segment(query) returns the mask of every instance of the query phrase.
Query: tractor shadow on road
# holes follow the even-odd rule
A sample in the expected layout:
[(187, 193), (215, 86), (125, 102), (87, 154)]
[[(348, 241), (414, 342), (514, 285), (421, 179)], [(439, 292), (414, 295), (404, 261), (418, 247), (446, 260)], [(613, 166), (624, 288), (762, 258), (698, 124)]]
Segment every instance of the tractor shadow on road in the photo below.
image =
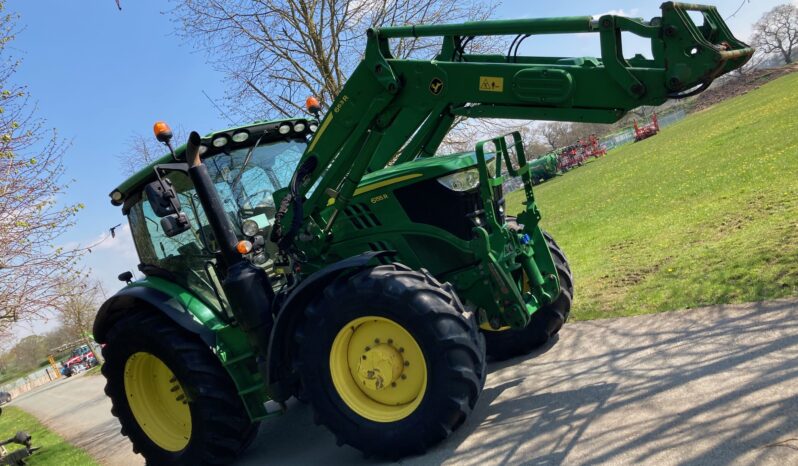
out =
[[(479, 404), (465, 425), (447, 440), (422, 456), (402, 459), (403, 464), (553, 464), (570, 463), (727, 464), (731, 462), (798, 464), (798, 434), (798, 303), (792, 300), (742, 306), (723, 306), (621, 319), (594, 321), (565, 326), (558, 344), (532, 356), (490, 365), (491, 372)], [(255, 443), (240, 464), (286, 463), (373, 464), (380, 461), (366, 458), (350, 447), (336, 448), (334, 437), (324, 429), (313, 425), (310, 407), (295, 404), (283, 418), (264, 423)]]

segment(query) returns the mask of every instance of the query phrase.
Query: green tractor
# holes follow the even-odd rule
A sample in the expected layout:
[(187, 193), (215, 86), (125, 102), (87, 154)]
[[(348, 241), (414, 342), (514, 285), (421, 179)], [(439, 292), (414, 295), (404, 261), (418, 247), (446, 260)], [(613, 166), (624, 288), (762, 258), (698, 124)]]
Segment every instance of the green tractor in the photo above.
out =
[[(329, 428), (339, 441), (371, 454), (393, 458), (424, 452), (462, 425), (478, 402), (486, 376), (486, 356), (501, 359), (529, 353), (554, 337), (567, 319), (573, 297), (573, 278), (564, 252), (541, 227), (523, 142), (517, 133), (479, 142), (472, 153), (434, 156), (457, 117), (614, 122), (631, 109), (692, 95), (706, 88), (717, 77), (742, 66), (754, 51), (733, 37), (715, 7), (669, 3), (663, 4), (661, 17), (646, 21), (615, 16), (536, 19), (369, 29), (365, 56), (322, 119), (318, 104), (309, 99), (311, 117), (258, 122), (201, 136), (193, 132), (185, 145), (173, 149), (167, 125), (156, 124), (156, 136), (170, 152), (111, 191), (111, 199), (128, 217), (144, 278), (132, 283), (130, 271), (119, 277), (129, 283), (100, 307), (93, 334), (104, 345), (106, 392), (133, 448), (153, 464), (228, 464), (255, 439), (260, 421), (283, 411), (291, 396), (311, 404), (317, 421)], [(534, 57), (517, 55), (517, 44), (527, 36), (552, 33), (594, 33), (600, 35), (602, 58)], [(441, 50), (434, 60), (394, 59), (390, 39), (440, 36)], [(475, 36), (516, 36), (507, 55), (466, 54), (465, 44)], [(506, 212), (502, 184), (509, 176), (521, 177), (526, 198), (522, 212)], [(629, 32), (650, 39), (653, 58), (622, 56), (621, 32)], [(702, 25), (692, 22), (688, 9), (703, 15)]]
[(558, 156), (556, 152), (551, 152), (531, 161), (530, 162), (530, 172), (533, 182), (537, 184), (557, 176), (558, 172)]

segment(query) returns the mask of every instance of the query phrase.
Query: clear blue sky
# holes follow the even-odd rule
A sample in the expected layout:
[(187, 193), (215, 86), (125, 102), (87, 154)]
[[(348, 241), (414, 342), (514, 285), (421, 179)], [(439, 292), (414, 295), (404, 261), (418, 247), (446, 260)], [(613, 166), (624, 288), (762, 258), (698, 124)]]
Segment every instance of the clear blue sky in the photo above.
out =
[[(27, 85), (38, 106), (38, 112), (70, 145), (67, 155), (67, 179), (75, 179), (64, 202), (83, 202), (87, 207), (79, 214), (77, 227), (62, 239), (62, 243), (90, 244), (105, 235), (108, 228), (124, 221), (119, 210), (110, 205), (108, 194), (123, 178), (116, 155), (125, 151), (127, 141), (134, 132), (149, 135), (153, 121), (164, 119), (173, 125), (204, 132), (226, 126), (226, 121), (203, 95), (203, 90), (219, 102), (224, 98), (224, 77), (207, 66), (204, 53), (194, 50), (174, 33), (175, 26), (165, 12), (169, 3), (151, 0), (121, 0), (123, 11), (118, 11), (114, 0), (94, 0), (90, 2), (55, 0), (9, 0), (7, 8), (21, 15), (20, 25), (24, 27), (12, 47), (24, 61), (15, 79)], [(661, 1), (613, 0), (569, 2), (507, 0), (496, 11), (496, 18), (543, 17), (578, 15), (595, 15), (610, 12), (649, 19), (658, 14)], [(122, 271), (135, 268), (136, 261), (129, 235), (124, 232), (116, 239), (106, 241), (87, 258), (86, 264), (112, 293), (120, 286), (115, 277)], [(582, 36), (529, 38), (521, 52), (548, 55), (597, 55), (597, 42)], [(750, 25), (766, 11), (785, 0), (758, 0), (748, 2), (729, 23), (736, 35), (744, 40), (750, 35)], [(741, 0), (705, 0), (718, 6), (725, 17), (740, 7)], [(53, 325), (39, 323), (33, 328), (40, 331)], [(21, 334), (31, 330), (21, 328)]]

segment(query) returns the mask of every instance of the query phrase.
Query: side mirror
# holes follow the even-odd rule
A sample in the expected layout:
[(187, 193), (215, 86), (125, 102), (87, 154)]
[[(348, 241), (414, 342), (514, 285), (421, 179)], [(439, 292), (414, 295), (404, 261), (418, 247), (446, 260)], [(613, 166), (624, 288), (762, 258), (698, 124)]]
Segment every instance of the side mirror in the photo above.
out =
[(173, 237), (190, 229), (190, 225), (186, 214), (182, 212), (172, 214), (162, 217), (160, 222), (164, 233), (167, 237)]
[(128, 284), (132, 282), (133, 276), (132, 272), (128, 271), (126, 271), (118, 275), (118, 280), (119, 280)]
[(180, 203), (175, 191), (170, 180), (165, 178), (151, 182), (145, 186), (145, 193), (152, 209), (155, 214), (161, 218), (178, 213), (180, 209)]

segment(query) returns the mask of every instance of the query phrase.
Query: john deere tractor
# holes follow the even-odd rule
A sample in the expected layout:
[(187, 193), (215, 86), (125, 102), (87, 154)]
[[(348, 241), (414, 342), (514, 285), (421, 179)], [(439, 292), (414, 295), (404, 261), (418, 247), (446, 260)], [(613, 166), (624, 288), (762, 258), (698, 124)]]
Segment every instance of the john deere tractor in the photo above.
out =
[[(525, 354), (551, 340), (567, 319), (574, 294), (572, 274), (564, 252), (541, 227), (522, 139), (517, 132), (477, 143), (473, 152), (434, 156), (457, 118), (500, 118), (611, 123), (638, 106), (652, 106), (699, 93), (718, 77), (743, 65), (754, 51), (733, 37), (715, 7), (667, 2), (660, 17), (647, 21), (616, 16), (516, 20), (369, 29), (364, 57), (322, 118), (318, 103), (309, 99), (309, 117), (257, 122), (200, 136), (194, 131), (183, 146), (173, 148), (169, 127), (159, 122), (154, 131), (170, 152), (114, 189), (109, 197), (128, 217), (144, 278), (134, 282), (130, 271), (119, 276), (129, 284), (101, 306), (94, 327), (95, 338), (104, 344), (106, 392), (133, 448), (153, 464), (228, 464), (252, 442), (263, 419), (281, 413), (292, 396), (311, 404), (316, 419), (332, 431), (339, 441), (371, 454), (393, 458), (423, 452), (462, 426), (477, 403), (486, 377), (486, 355), (499, 359)], [(600, 38), (601, 58), (519, 56), (517, 47), (528, 35), (594, 32)], [(439, 36), (441, 50), (434, 60), (398, 59), (391, 54), (391, 39)], [(506, 54), (480, 55), (465, 52), (468, 41), (488, 34), (516, 37)], [(507, 212), (502, 186), (507, 177), (521, 177), (525, 202), (521, 212)], [(620, 33), (628, 32), (650, 40), (652, 57), (624, 57)], [(697, 12), (702, 24), (694, 23), (688, 11)]]

